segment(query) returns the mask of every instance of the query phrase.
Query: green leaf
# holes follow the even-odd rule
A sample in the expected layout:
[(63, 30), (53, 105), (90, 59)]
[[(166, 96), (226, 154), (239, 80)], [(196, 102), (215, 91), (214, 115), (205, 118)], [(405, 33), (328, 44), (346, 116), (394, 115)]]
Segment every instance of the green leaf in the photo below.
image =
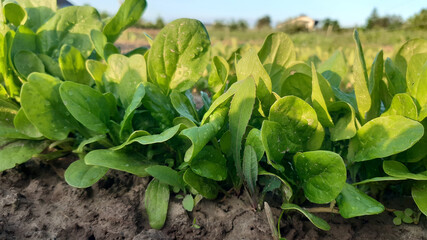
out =
[(184, 182), (188, 184), (189, 186), (193, 188), (200, 194), (204, 197), (208, 199), (214, 199), (217, 197), (218, 193), (218, 187), (215, 181), (202, 177), (194, 173), (191, 169), (187, 169), (183, 176)]
[(73, 150), (73, 153), (84, 153), (85, 151), (85, 146), (95, 142), (102, 141), (107, 139), (106, 135), (99, 135), (83, 140), (75, 150)]
[(207, 31), (201, 22), (193, 19), (178, 19), (168, 24), (158, 33), (148, 54), (148, 70), (151, 80), (159, 86), (165, 94), (173, 89), (182, 92), (192, 87), (199, 79), (208, 64), (209, 58), (210, 41)]
[(114, 43), (119, 37), (122, 32), (129, 27), (135, 24), (140, 18), (147, 5), (145, 0), (126, 0), (120, 7), (116, 15), (108, 21), (103, 30), (103, 32), (107, 38), (109, 42)]
[(346, 77), (348, 70), (348, 66), (346, 62), (345, 57), (342, 51), (340, 50), (336, 50), (328, 59), (320, 64), (318, 68), (318, 72), (322, 73), (322, 75), (334, 86), (339, 88), (340, 82), (344, 77)]
[(264, 42), (262, 47), (258, 53), (259, 59), (269, 76), (270, 76), (272, 85), (274, 91), (274, 86), (276, 86), (283, 76), (285, 71), (295, 59), (296, 56), (293, 43), (289, 36), (284, 33), (281, 32), (277, 33), (273, 33), (267, 36)]
[(14, 119), (17, 115), (19, 111), (18, 106), (14, 103), (8, 100), (4, 99), (0, 99), (0, 138), (15, 139), (30, 139), (32, 138), (28, 136), (19, 131), (14, 125)]
[(86, 188), (91, 186), (101, 179), (108, 171), (108, 168), (99, 166), (91, 166), (85, 164), (84, 160), (77, 160), (70, 165), (65, 172), (64, 177), (66, 182), (71, 186), (78, 188)]
[(83, 125), (89, 129), (94, 131), (100, 134), (107, 133), (108, 129), (107, 125), (109, 121), (110, 114), (108, 105), (106, 100), (104, 96), (99, 92), (86, 85), (81, 84), (73, 82), (63, 82), (60, 87), (59, 90), (61, 98), (65, 106), (72, 116), (77, 120)]
[(199, 123), (199, 120), (197, 111), (193, 105), (187, 97), (183, 94), (175, 90), (172, 90), (170, 97), (169, 95), (172, 104), (175, 109), (180, 115), (189, 119), (196, 123)]
[(105, 89), (103, 81), (103, 75), (104, 73), (107, 69), (108, 65), (102, 62), (89, 59), (89, 60), (86, 61), (86, 68), (88, 72), (91, 76), (95, 83), (97, 87), (101, 92), (105, 92)]
[(348, 103), (339, 101), (340, 102), (335, 102), (330, 105), (328, 109), (333, 119), (334, 123), (334, 127), (330, 128), (331, 140), (334, 141), (338, 141), (353, 138), (356, 134), (357, 130), (356, 127), (356, 123), (355, 112), (352, 106)]
[(100, 31), (96, 29), (93, 29), (90, 33), (90, 39), (93, 45), (96, 52), (99, 56), (105, 60), (109, 60), (107, 59), (104, 53), (104, 49), (107, 43), (107, 39), (105, 35)]
[(21, 83), (15, 74), (14, 75), (11, 59), (9, 54), (11, 49), (12, 44), (15, 35), (14, 31), (7, 31), (6, 35), (0, 34), (0, 72), (2, 75), (3, 79), (2, 81), (10, 97), (13, 98), (19, 97), (19, 92), (21, 87)]
[(406, 80), (405, 82), (405, 77), (398, 69), (390, 58), (387, 58), (385, 62), (385, 75), (387, 79), (387, 88), (389, 93), (393, 96), (396, 94), (401, 93), (405, 93), (407, 89)]
[[(403, 152), (398, 154), (397, 159), (402, 159), (403, 161), (410, 162), (417, 162), (421, 160), (426, 156), (427, 156), (427, 150), (426, 152), (427, 146), (427, 134), (424, 133), (424, 134), (421, 139), (410, 148), (407, 150)], [(424, 119), (421, 123), (423, 126), (425, 132), (427, 128), (427, 119)]]
[[(331, 127), (335, 126), (330, 115), (329, 114), (326, 101), (330, 99), (326, 99), (327, 96), (322, 93), (326, 90), (322, 90), (322, 88), (314, 63), (312, 63), (312, 91), (311, 98), (313, 107), (317, 114), (319, 121), (323, 126), (327, 127)], [(329, 84), (327, 86), (330, 88)], [(326, 84), (328, 84), (327, 81)]]
[(186, 209), (186, 210), (191, 212), (193, 210), (194, 206), (194, 200), (191, 194), (187, 194), (184, 198), (182, 202), (182, 206), (183, 204), (184, 209)]
[(144, 156), (136, 153), (130, 153), (119, 151), (114, 151), (106, 149), (101, 149), (99, 150), (95, 150), (90, 152), (85, 156), (84, 160), (87, 165), (91, 165), (100, 166), (127, 172), (133, 174), (137, 176), (142, 177), (149, 176), (145, 169), (155, 164), (146, 161)]
[(246, 138), (245, 146), (251, 146), (254, 150), (256, 154), (256, 158), (258, 162), (260, 161), (263, 156), (265, 151), (264, 147), (262, 143), (262, 139), (261, 132), (259, 129), (253, 128), (254, 129), (250, 130)]
[(397, 161), (391, 160), (389, 161), (385, 161), (383, 162), (383, 166), (384, 172), (390, 176), (398, 178), (406, 179), (410, 179), (423, 181), (423, 180), (427, 181), (427, 171), (416, 174), (410, 172), (406, 166), (402, 163)]
[(176, 171), (169, 167), (165, 166), (158, 165), (154, 165), (149, 167), (145, 169), (146, 172), (159, 181), (164, 184), (168, 184), (168, 185), (182, 189), (184, 189), (184, 183), (181, 175)]
[(422, 213), (427, 216), (427, 181), (421, 181), (417, 182), (413, 185), (411, 193), (412, 193), (412, 196), (416, 204)]
[(108, 59), (108, 67), (104, 74), (103, 79), (104, 84), (106, 92), (112, 92), (115, 96), (117, 100), (120, 100), (121, 106), (126, 109), (132, 101), (134, 93), (139, 84), (147, 82), (146, 63), (145, 58), (141, 55), (134, 55), (129, 58), (125, 56), (118, 54), (112, 54)]
[(387, 116), (375, 118), (367, 123), (358, 130), (357, 134), (350, 142), (348, 160), (357, 162), (386, 157), (403, 151), (411, 147), (424, 135), (424, 127), (419, 123), (399, 115)]
[(301, 73), (294, 73), (294, 74), (286, 78), (283, 83), (279, 92), (280, 96), (287, 96), (292, 95), (300, 98), (304, 100), (307, 100), (311, 98), (312, 90), (312, 78), (308, 75)]
[(417, 107), (410, 95), (406, 93), (400, 93), (395, 95), (394, 96), (390, 106), (386, 112), (384, 112), (381, 116), (401, 115), (402, 116), (415, 120), (418, 118)]
[(403, 75), (404, 77), (407, 72), (407, 67), (409, 62), (413, 55), (420, 53), (426, 53), (427, 51), (427, 40), (423, 39), (412, 39), (403, 44), (396, 54), (395, 58), (395, 62), (396, 66)]
[(19, 26), (23, 24), (27, 21), (27, 13), (24, 8), (17, 3), (13, 1), (4, 1), (3, 5), (3, 9), (4, 17), (10, 22), (16, 26)]
[[(32, 30), (25, 26), (19, 26), (13, 39), (13, 42), (10, 51), (10, 56), (12, 60), (16, 57), (14, 56), (21, 51), (28, 51), (33, 53), (36, 52), (36, 35)], [(16, 61), (14, 65), (18, 64)]]
[[(258, 169), (258, 175), (269, 176), (275, 177), (277, 179), (282, 183), (282, 191), (284, 192), (286, 201), (290, 201), (293, 195), (293, 191), (291, 185), (281, 177), (273, 173), (265, 171), (265, 170), (260, 167)], [(266, 189), (262, 190), (265, 191), (265, 190)]]
[(372, 103), (370, 92), (371, 85), (370, 87), (368, 80), (368, 76), (362, 46), (360, 42), (359, 35), (356, 29), (354, 32), (354, 38), (356, 45), (355, 57), (354, 62), (353, 68), (354, 84), (354, 88), (356, 96), (357, 105), (362, 124), (366, 123), (365, 122), (366, 114), (371, 108), (371, 101)]
[(90, 32), (94, 29), (100, 30), (102, 26), (99, 14), (93, 7), (85, 6), (73, 6), (64, 8), (58, 10), (55, 15), (51, 18), (42, 26), (37, 31), (37, 42), (38, 48), (42, 53), (55, 58), (59, 58), (61, 47), (66, 44), (70, 45), (78, 49), (82, 53), (83, 58), (87, 58), (93, 51), (93, 46), (90, 40)]
[(31, 159), (32, 156), (41, 152), (50, 144), (46, 141), (37, 141), (21, 140), (8, 143), (0, 147), (0, 172), (9, 169), (13, 168), (17, 165), (21, 164)]
[(30, 137), (31, 138), (39, 138), (43, 136), (35, 126), (30, 122), (25, 114), (24, 110), (21, 107), (17, 113), (13, 121), (13, 123), (16, 129), (17, 130), (23, 134), (24, 134)]
[(223, 57), (219, 56), (214, 56), (212, 60), (211, 67), (212, 68), (208, 81), (208, 85), (211, 89), (213, 93), (216, 93), (220, 91), (226, 83), (229, 74), (230, 68), (229, 64), (227, 62)]
[(241, 148), (243, 135), (245, 134), (247, 126), (251, 117), (254, 106), (256, 95), (256, 87), (253, 78), (250, 77), (242, 81), (242, 84), (240, 89), (236, 92), (231, 102), (229, 114), (229, 127), (231, 135), (231, 148), (237, 173), (241, 178), (243, 175), (242, 168), (242, 164), (240, 152)]
[(272, 106), (270, 110), (269, 120), (264, 120), (261, 129), (262, 141), (267, 154), (267, 158), (270, 164), (275, 163), (281, 163), (281, 160), (286, 152), (294, 153), (305, 150), (314, 150), (310, 143), (311, 138), (315, 139), (315, 142), (319, 143), (323, 142), (323, 138), (321, 134), (319, 139), (315, 138), (318, 125), (319, 125), (315, 111), (309, 104), (294, 96), (286, 96), (276, 101)]
[(179, 134), (186, 137), (191, 141), (192, 144), (185, 154), (184, 161), (187, 162), (191, 161), (204, 147), (219, 131), (224, 124), (227, 115), (228, 109), (227, 107), (221, 107), (216, 109), (216, 110), (209, 118), (209, 122), (204, 124), (199, 127), (196, 127), (185, 129)]
[(298, 211), (307, 217), (314, 225), (320, 229), (327, 231), (331, 230), (330, 229), (330, 227), (328, 223), (322, 219), (316, 216), (304, 209), (294, 204), (285, 203), (280, 207), (284, 210), (296, 210)]
[(320, 204), (328, 203), (334, 200), (342, 190), (345, 184), (346, 178), (346, 168), (343, 159), (337, 153), (326, 151), (313, 151), (309, 152), (299, 153), (294, 156), (294, 162), (296, 171), (299, 177), (302, 181), (302, 185), (305, 195), (309, 201)]
[(379, 116), (380, 114), (381, 103), (380, 88), (380, 82), (382, 81), (384, 68), (383, 51), (381, 50), (376, 56), (372, 65), (371, 70), (368, 81), (369, 92), (371, 97), (371, 106), (369, 110), (366, 114), (366, 120), (368, 121)]
[(151, 135), (147, 132), (143, 130), (139, 130), (132, 133), (126, 141), (122, 144), (118, 146), (111, 148), (113, 151), (119, 150), (125, 147), (126, 146), (136, 142), (142, 145), (148, 145), (165, 142), (169, 140), (178, 133), (181, 127), (181, 125), (177, 125), (175, 126), (170, 128), (163, 131), (162, 133), (158, 134)]
[(35, 32), (47, 21), (54, 15), (54, 11), (56, 11), (57, 7), (57, 0), (16, 0), (20, 5), (24, 7), (28, 15), (27, 20), (25, 23), (25, 26), (31, 28)]
[(146, 210), (148, 215), (149, 221), (150, 226), (154, 229), (161, 229), (163, 226), (166, 220), (169, 202), (170, 195), (170, 191), (168, 186), (155, 179), (153, 179), (148, 185), (145, 194), (144, 201)]
[(58, 62), (49, 56), (48, 56), (44, 54), (37, 54), (38, 57), (42, 62), (45, 68), (45, 71), (51, 75), (58, 78), (63, 79), (63, 77), (61, 69)]
[(14, 62), (17, 72), (26, 78), (28, 78), (29, 75), (34, 72), (45, 73), (45, 67), (43, 63), (37, 55), (32, 52), (28, 51), (21, 51), (16, 54), (14, 58)]
[(91, 79), (89, 74), (86, 69), (85, 63), (85, 59), (78, 49), (70, 45), (65, 44), (67, 45), (63, 45), (60, 51), (60, 55), (58, 60), (63, 76), (66, 81), (70, 81), (87, 85), (90, 85)]
[(350, 218), (359, 216), (372, 215), (378, 214), (384, 211), (385, 207), (380, 203), (353, 186), (346, 183), (342, 191), (336, 200), (338, 205), (340, 214), (345, 218)]
[(135, 112), (137, 108), (141, 105), (142, 100), (145, 95), (145, 88), (143, 84), (140, 84), (135, 91), (132, 101), (126, 109), (123, 118), (122, 122), (120, 124), (120, 139), (123, 141), (127, 138), (129, 137), (133, 130), (132, 124), (132, 120)]
[(71, 130), (75, 129), (78, 124), (67, 110), (62, 101), (60, 96), (59, 89), (61, 81), (49, 75), (40, 73), (32, 73), (28, 78), (28, 82), (22, 86), (21, 95), (21, 104), (26, 116), (30, 121), (46, 138), (54, 140), (62, 140), (66, 138)]
[(354, 186), (358, 185), (372, 183), (378, 183), (384, 181), (398, 181), (407, 179), (405, 178), (400, 178), (387, 176), (385, 177), (376, 177), (369, 179), (364, 180), (364, 181), (353, 183)]
[(249, 145), (247, 145), (244, 150), (243, 159), (243, 175), (248, 188), (251, 195), (255, 195), (256, 191), (256, 185), (258, 177), (258, 162), (257, 158), (256, 153), (253, 147)]
[(409, 93), (415, 98), (416, 98), (419, 105), (422, 106), (427, 105), (427, 53), (422, 53), (424, 54), (419, 54), (413, 55), (408, 64), (406, 76), (406, 81)]
[(224, 181), (227, 177), (227, 165), (226, 167), (227, 160), (225, 159), (220, 151), (211, 146), (205, 146), (192, 160), (190, 163), (191, 170), (195, 173), (203, 177), (217, 181)]
[(164, 129), (168, 127), (172, 126), (172, 122), (176, 115), (175, 111), (171, 103), (170, 98), (163, 94), (160, 88), (153, 84), (145, 81), (144, 85), (146, 90), (146, 93), (142, 103), (145, 108), (149, 110), (151, 115), (157, 122), (161, 129)]

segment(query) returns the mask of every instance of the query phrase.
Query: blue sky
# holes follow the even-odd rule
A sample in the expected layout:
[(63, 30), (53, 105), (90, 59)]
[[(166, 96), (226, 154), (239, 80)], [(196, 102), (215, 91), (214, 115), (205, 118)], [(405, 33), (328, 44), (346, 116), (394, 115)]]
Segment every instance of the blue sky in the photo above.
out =
[[(364, 25), (368, 16), (369, 16), (375, 7), (380, 15), (399, 15), (406, 19), (414, 14), (419, 12), (422, 8), (427, 8), (427, 0), (354, 0), (350, 1), (344, 0), (299, 0), (295, 1), (283, 0), (217, 0), (213, 1), (201, 0), (147, 0), (148, 5), (143, 15), (143, 18), (151, 21), (155, 20), (159, 16), (168, 21), (183, 17), (199, 19), (205, 23), (212, 23), (217, 19), (226, 21), (231, 20), (246, 19), (250, 24), (254, 24), (262, 16), (269, 15), (275, 24), (288, 18), (305, 14), (317, 20), (321, 20), (327, 18), (337, 19), (343, 27), (347, 27)], [(115, 13), (119, 7), (119, 0), (71, 0), (69, 1), (77, 5), (89, 4), (101, 11), (106, 11), (111, 13)]]

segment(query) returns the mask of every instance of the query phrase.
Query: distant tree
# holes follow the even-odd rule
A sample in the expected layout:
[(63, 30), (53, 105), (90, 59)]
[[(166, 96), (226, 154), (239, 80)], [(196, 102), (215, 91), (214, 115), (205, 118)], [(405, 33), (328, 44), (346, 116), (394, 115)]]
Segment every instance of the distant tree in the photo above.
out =
[(416, 14), (410, 18), (408, 19), (407, 23), (411, 28), (426, 29), (427, 29), (427, 9), (423, 9), (419, 12), (421, 13)]
[(156, 29), (162, 29), (165, 25), (165, 24), (162, 18), (160, 16), (156, 19), (156, 23), (154, 25)]
[(214, 25), (213, 23), (213, 28), (218, 30), (222, 30), (226, 28), (228, 26), (223, 22), (225, 21), (219, 20), (215, 20)]
[(256, 27), (258, 29), (267, 28), (271, 28), (271, 20), (269, 16), (267, 16), (269, 15), (265, 16), (257, 20)]
[(248, 28), (248, 23), (244, 20), (238, 20), (237, 22), (233, 20), (232, 20), (230, 24), (229, 23), (229, 27), (230, 31), (246, 31)]
[(366, 29), (382, 28), (391, 29), (395, 29), (400, 27), (403, 25), (403, 21), (401, 17), (396, 15), (388, 15), (381, 17), (379, 16), (376, 8), (375, 7), (373, 11), (371, 14), (368, 18), (367, 20)]
[(327, 31), (325, 30), (331, 29), (333, 31), (340, 31), (341, 29), (341, 28), (338, 21), (337, 20), (333, 20), (329, 18), (326, 19), (322, 21), (323, 25), (322, 26), (322, 30)]

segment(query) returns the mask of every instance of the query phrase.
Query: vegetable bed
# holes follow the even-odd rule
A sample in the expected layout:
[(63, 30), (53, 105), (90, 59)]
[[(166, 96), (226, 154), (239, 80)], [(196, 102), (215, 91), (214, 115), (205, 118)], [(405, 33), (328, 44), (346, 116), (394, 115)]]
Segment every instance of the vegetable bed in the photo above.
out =
[[(348, 226), (349, 238), (365, 227), (364, 219), (381, 222), (380, 231), (391, 225), (418, 224), (392, 228), (383, 235), (395, 239), (395, 230), (410, 229), (408, 237), (425, 237), (425, 217), (427, 211), (427, 145), (425, 130), (427, 120), (427, 39), (408, 40), (397, 52), (394, 59), (384, 59), (382, 50), (378, 52), (371, 66), (367, 66), (358, 31), (354, 31), (355, 50), (354, 63), (349, 70), (344, 55), (338, 50), (329, 60), (317, 65), (297, 61), (292, 41), (285, 33), (274, 33), (268, 36), (258, 52), (255, 48), (239, 48), (229, 57), (211, 55), (209, 35), (202, 23), (193, 19), (178, 19), (165, 26), (154, 39), (147, 35), (151, 48), (141, 47), (124, 54), (113, 44), (121, 33), (139, 19), (146, 6), (144, 0), (125, 0), (115, 17), (102, 20), (95, 8), (74, 6), (56, 10), (56, 1), (18, 1), (2, 1), (0, 47), (0, 137), (1, 205), (5, 210), (0, 221), (0, 230), (5, 238), (64, 238), (71, 235), (86, 238), (130, 238), (140, 233), (139, 238), (282, 238), (334, 238), (343, 226)], [(191, 91), (199, 80), (207, 82), (207, 89), (201, 92), (202, 107), (197, 107)], [(349, 73), (353, 76), (353, 91), (343, 91), (342, 87)], [(341, 220), (378, 214), (382, 215), (347, 221)], [(27, 231), (18, 232), (25, 222)], [(295, 212), (309, 219), (302, 221)]]

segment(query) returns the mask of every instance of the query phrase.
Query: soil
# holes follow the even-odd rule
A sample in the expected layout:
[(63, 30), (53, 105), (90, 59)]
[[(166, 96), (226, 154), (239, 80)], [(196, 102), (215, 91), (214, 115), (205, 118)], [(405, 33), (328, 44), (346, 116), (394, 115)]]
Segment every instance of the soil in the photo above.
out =
[[(63, 179), (64, 170), (73, 159), (68, 158), (54, 161), (47, 164), (31, 161), (16, 168), (0, 173), (0, 239), (133, 239), (137, 240), (154, 239), (273, 239), (264, 211), (254, 211), (244, 195), (228, 197), (214, 201), (202, 200), (192, 213), (185, 211), (178, 200), (172, 196), (167, 221), (163, 230), (150, 229), (143, 204), (144, 192), (149, 179), (111, 170), (106, 177), (90, 188), (78, 189), (68, 186)], [(419, 224), (404, 224), (396, 227), (392, 222), (393, 214), (387, 212), (376, 216), (370, 216), (351, 219), (344, 219), (337, 215), (327, 214), (317, 214), (331, 224), (331, 230), (327, 232), (317, 229), (306, 219), (297, 213), (291, 213), (283, 218), (281, 229), (282, 234), (287, 240), (300, 239), (373, 239), (377, 240), (392, 239), (427, 240), (427, 221), (423, 215)], [(276, 221), (281, 210), (272, 207), (274, 217)], [(194, 218), (197, 225), (193, 225)]]

